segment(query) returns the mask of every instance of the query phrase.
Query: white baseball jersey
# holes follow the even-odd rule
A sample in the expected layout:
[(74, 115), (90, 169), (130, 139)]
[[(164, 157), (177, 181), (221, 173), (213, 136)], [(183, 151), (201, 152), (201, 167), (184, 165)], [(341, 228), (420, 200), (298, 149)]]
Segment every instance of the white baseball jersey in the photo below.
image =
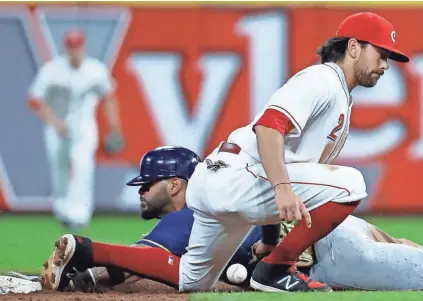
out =
[(285, 136), (285, 157), (286, 163), (303, 162), (312, 162), (329, 163), (337, 157), (343, 146), (348, 134), (352, 102), (342, 69), (334, 63), (327, 63), (308, 67), (295, 75), (283, 86), (273, 94), (263, 111), (257, 115), (250, 124), (231, 133), (228, 139), (229, 142), (235, 143), (255, 159), (260, 161), (257, 146), (256, 136), (252, 129), (255, 124), (262, 115), (266, 109), (273, 109), (281, 112), (291, 120), (295, 128)]
[(252, 225), (274, 224), (280, 221), (280, 217), (273, 188), (260, 161), (253, 127), (266, 109), (273, 109), (283, 113), (289, 118), (295, 127), (285, 138), (285, 158), (287, 165), (287, 170), (293, 192), (302, 200), (307, 210), (312, 210), (329, 202), (344, 203), (356, 202), (367, 196), (366, 187), (362, 174), (354, 168), (342, 166), (331, 168), (321, 162), (330, 162), (338, 155), (347, 137), (352, 103), (342, 69), (335, 64), (329, 63), (309, 67), (296, 74), (281, 88), (273, 94), (266, 107), (248, 126), (236, 130), (230, 134), (228, 141), (239, 145), (243, 150), (237, 154), (217, 151), (219, 146), (207, 158), (214, 162), (221, 160), (229, 165), (216, 171), (209, 170), (206, 161), (199, 163), (190, 179), (186, 194), (187, 206), (194, 211), (194, 222), (187, 251), (182, 257), (180, 264), (180, 291), (187, 291), (208, 289), (214, 286), (218, 277), (246, 236)]
[(100, 98), (113, 92), (114, 86), (114, 82), (106, 66), (98, 60), (88, 57), (84, 58), (80, 67), (77, 69), (72, 68), (66, 56), (60, 56), (43, 65), (39, 71), (30, 87), (29, 96), (40, 101), (45, 101), (53, 109), (57, 116), (64, 119), (71, 132), (78, 132), (83, 131), (88, 126), (96, 126), (96, 109)]

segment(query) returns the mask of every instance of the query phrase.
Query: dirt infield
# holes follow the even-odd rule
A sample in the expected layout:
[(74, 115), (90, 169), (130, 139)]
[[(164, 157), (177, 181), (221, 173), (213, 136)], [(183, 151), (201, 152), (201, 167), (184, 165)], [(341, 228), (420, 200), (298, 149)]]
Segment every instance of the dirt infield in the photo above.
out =
[[(184, 301), (188, 299), (188, 294), (178, 293), (175, 289), (159, 283), (144, 279), (127, 284), (123, 284), (115, 287), (113, 289), (103, 293), (62, 292), (58, 293), (53, 293), (48, 290), (27, 294), (14, 294), (0, 295), (0, 300), (21, 301), (54, 301), (58, 300), (68, 301), (72, 300), (79, 301), (119, 301), (142, 300), (179, 301)], [(231, 292), (240, 291), (240, 288), (220, 283), (219, 284), (215, 291), (224, 292)]]
[(100, 301), (98, 300), (107, 301), (119, 301), (142, 300), (180, 301), (184, 301), (188, 299), (188, 295), (184, 294), (166, 294), (160, 293), (152, 294), (146, 293), (126, 294), (122, 294), (115, 292), (110, 292), (102, 294), (69, 293), (61, 293), (53, 294), (49, 292), (38, 292), (38, 293), (10, 295), (0, 297), (0, 300), (21, 301), (54, 301), (58, 300), (62, 301)]

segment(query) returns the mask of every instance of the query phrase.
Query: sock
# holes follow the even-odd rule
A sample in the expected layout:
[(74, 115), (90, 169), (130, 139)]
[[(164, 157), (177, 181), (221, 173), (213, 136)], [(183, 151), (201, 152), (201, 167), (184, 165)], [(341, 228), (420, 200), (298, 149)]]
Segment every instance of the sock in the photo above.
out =
[(92, 244), (94, 265), (99, 266), (112, 266), (124, 269), (139, 276), (164, 283), (175, 288), (179, 288), (179, 266), (180, 258), (160, 248), (148, 247), (141, 247), (143, 248), (125, 246), (102, 243), (93, 241)]
[(276, 246), (269, 256), (265, 257), (262, 261), (273, 264), (282, 264), (293, 265), (297, 261), (299, 257), (306, 249), (319, 240), (327, 235), (346, 219), (355, 209), (359, 205), (360, 201), (356, 202), (342, 203), (329, 202), (311, 211), (310, 212), (312, 223), (312, 228), (307, 228), (304, 221), (302, 221), (288, 233), (278, 246)]

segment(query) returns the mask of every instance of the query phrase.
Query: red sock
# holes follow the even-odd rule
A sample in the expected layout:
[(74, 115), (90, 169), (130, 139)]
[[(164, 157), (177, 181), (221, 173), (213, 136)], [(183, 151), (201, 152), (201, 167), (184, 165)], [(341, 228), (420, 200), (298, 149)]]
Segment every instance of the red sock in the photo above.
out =
[(108, 244), (93, 241), (92, 243), (94, 264), (97, 266), (104, 266), (111, 265), (119, 268), (124, 269), (149, 279), (161, 282), (176, 288), (179, 286), (179, 266), (180, 258), (160, 248), (146, 247), (141, 247), (143, 248)]
[(340, 203), (330, 202), (310, 211), (312, 226), (311, 228), (307, 228), (305, 222), (301, 221), (280, 243), (271, 253), (271, 254), (262, 260), (265, 262), (275, 264), (287, 264), (291, 265), (298, 260), (299, 256), (310, 246), (328, 234), (340, 224), (353, 212), (360, 202), (344, 203)]

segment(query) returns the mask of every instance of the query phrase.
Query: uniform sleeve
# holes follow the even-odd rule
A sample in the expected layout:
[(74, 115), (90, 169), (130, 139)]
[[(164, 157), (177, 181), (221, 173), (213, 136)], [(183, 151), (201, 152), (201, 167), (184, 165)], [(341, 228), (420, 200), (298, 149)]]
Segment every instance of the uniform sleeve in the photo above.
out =
[(164, 216), (148, 235), (145, 236), (135, 244), (143, 244), (148, 246), (161, 248), (179, 257), (183, 255), (186, 251), (194, 220), (192, 211), (188, 209), (183, 210), (170, 213)]
[(49, 75), (49, 71), (50, 67), (44, 66), (39, 69), (32, 82), (29, 88), (29, 99), (33, 101), (45, 101), (50, 80)]
[(110, 72), (106, 66), (102, 65), (100, 69), (100, 73), (98, 88), (99, 86), (99, 94), (102, 98), (113, 95), (115, 92), (116, 83)]
[(296, 137), (300, 136), (309, 119), (321, 112), (329, 104), (330, 96), (330, 88), (323, 74), (316, 71), (318, 70), (308, 71), (306, 70), (301, 73), (297, 74), (293, 77), (282, 87), (274, 93), (268, 103), (267, 109), (275, 110), (286, 116), (292, 123), (294, 127), (287, 135), (288, 136)]
[(289, 118), (284, 114), (277, 110), (273, 109), (269, 108), (271, 109), (266, 109), (264, 113), (254, 125), (253, 128), (254, 133), (255, 131), (255, 126), (259, 125), (274, 129), (280, 132), (284, 136), (288, 133), (294, 129), (294, 126)]

